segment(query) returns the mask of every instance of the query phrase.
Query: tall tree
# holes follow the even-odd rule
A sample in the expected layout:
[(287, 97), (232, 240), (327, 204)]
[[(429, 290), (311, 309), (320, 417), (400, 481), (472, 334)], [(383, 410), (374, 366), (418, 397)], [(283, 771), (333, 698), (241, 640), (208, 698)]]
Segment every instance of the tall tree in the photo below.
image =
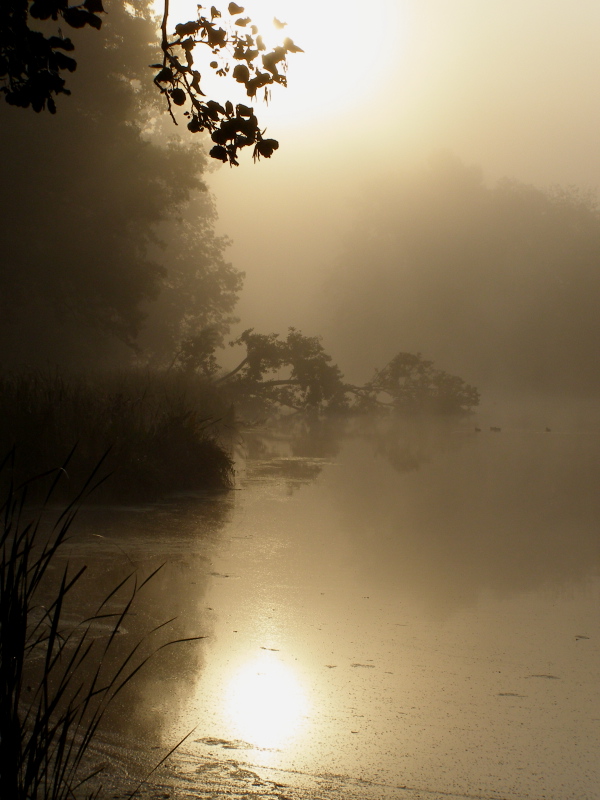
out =
[(213, 326), (224, 332), (243, 278), (224, 258), (227, 240), (214, 234), (215, 208), (201, 177), (207, 163), (201, 147), (168, 139), (161, 130), (161, 100), (147, 80), (148, 64), (156, 59), (155, 24), (145, 5), (116, 4), (101, 31), (80, 31), (86, 57), (72, 77), (73, 96), (58, 115), (34, 117), (4, 104), (0, 109), (0, 141), (5, 155), (1, 187), (0, 264), (0, 347), (3, 361), (64, 362), (99, 358), (115, 349), (115, 342), (135, 346), (146, 317), (161, 323), (162, 337), (146, 335), (145, 344), (174, 349), (182, 328)]

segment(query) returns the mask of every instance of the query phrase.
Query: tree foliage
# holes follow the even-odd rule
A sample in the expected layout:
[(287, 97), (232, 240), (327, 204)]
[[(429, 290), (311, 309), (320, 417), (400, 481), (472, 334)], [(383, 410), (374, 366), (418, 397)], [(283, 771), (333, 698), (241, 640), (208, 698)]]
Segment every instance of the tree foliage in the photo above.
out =
[[(46, 109), (52, 113), (56, 112), (55, 97), (60, 94), (70, 95), (63, 73), (74, 72), (77, 66), (76, 59), (65, 54), (74, 50), (74, 45), (71, 39), (62, 35), (61, 29), (63, 25), (76, 29), (88, 26), (97, 29), (101, 28), (102, 20), (99, 14), (104, 12), (101, 0), (87, 0), (77, 5), (69, 5), (67, 0), (4, 0), (0, 5), (0, 90), (9, 104), (39, 112)], [(46, 22), (50, 20), (57, 24), (51, 35), (34, 27), (35, 22)]]
[(384, 368), (376, 371), (373, 379), (363, 386), (356, 389), (359, 406), (368, 410), (374, 404), (390, 405), (396, 411), (412, 414), (425, 412), (444, 415), (463, 415), (469, 412), (479, 404), (480, 396), (478, 390), (466, 383), (462, 378), (433, 367), (433, 362), (426, 360), (419, 354), (400, 352), (392, 358)]
[(135, 15), (116, 3), (101, 31), (91, 31), (87, 38), (86, 57), (73, 77), (74, 95), (57, 116), (15, 114), (3, 107), (0, 112), (11, 117), (0, 125), (0, 144), (7, 155), (0, 189), (0, 248), (2, 255), (0, 262), (0, 346), (5, 364), (97, 366), (107, 359), (130, 360), (133, 347), (158, 364), (169, 364), (183, 339), (209, 325), (222, 336), (226, 333), (244, 276), (225, 259), (229, 239), (215, 234), (216, 207), (202, 180), (207, 158), (195, 143), (167, 138), (160, 128), (160, 100), (151, 83), (143, 83), (153, 56), (150, 41), (156, 26), (139, 2)]
[[(260, 334), (251, 329), (246, 330), (230, 345), (244, 348), (245, 355), (235, 368), (215, 378), (215, 383), (226, 388), (232, 399), (254, 415), (268, 414), (277, 411), (318, 414), (376, 413), (391, 412), (405, 415), (432, 414), (447, 416), (460, 416), (470, 413), (479, 403), (479, 392), (460, 378), (436, 368), (419, 354), (400, 352), (366, 384), (357, 386), (345, 382), (343, 374), (323, 347), (319, 337), (306, 336), (294, 328), (289, 328), (285, 339), (276, 333)], [(210, 338), (200, 336), (187, 343), (178, 364), (179, 368), (216, 376), (218, 369)]]
[(244, 347), (246, 354), (240, 363), (232, 370), (218, 379), (219, 384), (227, 383), (230, 391), (248, 403), (264, 409), (283, 408), (299, 412), (305, 412), (310, 410), (333, 411), (345, 406), (343, 375), (325, 351), (318, 337), (305, 336), (294, 328), (289, 328), (286, 338), (282, 339), (277, 333), (260, 334), (251, 329), (245, 331), (230, 345)]
[[(210, 67), (219, 77), (228, 77), (245, 88), (247, 96), (252, 100), (261, 91), (268, 100), (270, 87), (276, 84), (286, 86), (287, 55), (303, 51), (288, 37), (272, 49), (267, 48), (257, 27), (248, 16), (241, 16), (245, 9), (234, 2), (228, 4), (226, 15), (214, 5), (207, 13), (199, 4), (197, 18), (176, 24), (172, 34), (169, 28), (169, 0), (164, 0), (160, 38), (161, 62), (149, 65), (155, 70), (154, 83), (166, 103), (167, 110), (177, 125), (174, 108), (183, 108), (188, 130), (194, 133), (207, 131), (215, 144), (209, 153), (212, 157), (232, 165), (238, 165), (238, 150), (252, 146), (254, 159), (269, 158), (279, 146), (275, 139), (265, 138), (252, 106), (227, 101), (224, 105), (207, 98), (201, 88), (202, 73), (196, 67), (197, 52), (206, 48)], [(102, 0), (86, 0), (78, 5), (69, 5), (67, 0), (7, 0), (0, 5), (0, 90), (9, 104), (39, 112), (46, 109), (53, 115), (56, 111), (56, 96), (69, 93), (64, 75), (76, 71), (77, 62), (72, 54), (76, 46), (70, 38), (63, 36), (61, 26), (77, 29), (87, 27), (101, 29), (104, 10)], [(48, 25), (53, 31), (48, 35)]]
[(269, 87), (275, 84), (286, 86), (287, 54), (303, 51), (287, 36), (282, 44), (268, 50), (257, 27), (248, 16), (240, 16), (246, 9), (231, 1), (227, 9), (229, 17), (237, 17), (232, 23), (221, 23), (224, 14), (213, 5), (208, 16), (204, 14), (202, 6), (198, 6), (198, 19), (176, 24), (174, 38), (168, 35), (168, 0), (165, 0), (161, 43), (163, 62), (152, 66), (160, 70), (153, 79), (166, 101), (174, 121), (173, 106), (186, 106), (187, 128), (193, 133), (208, 131), (214, 144), (209, 154), (214, 158), (237, 166), (238, 149), (253, 146), (253, 159), (269, 158), (279, 146), (276, 140), (264, 137), (253, 108), (242, 104), (233, 105), (229, 100), (223, 105), (213, 100), (206, 100), (200, 86), (201, 74), (194, 66), (195, 61), (194, 52), (197, 47), (207, 47), (212, 56), (209, 67), (221, 77), (229, 76), (245, 88), (247, 96), (253, 100), (262, 89), (266, 101), (269, 95)]

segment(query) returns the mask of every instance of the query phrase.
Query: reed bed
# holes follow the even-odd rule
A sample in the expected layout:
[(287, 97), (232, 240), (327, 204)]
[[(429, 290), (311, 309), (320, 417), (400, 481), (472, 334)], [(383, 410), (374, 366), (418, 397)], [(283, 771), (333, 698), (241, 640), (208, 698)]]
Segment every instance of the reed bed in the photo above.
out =
[[(169, 622), (150, 631), (124, 653), (115, 644), (118, 632), (131, 611), (139, 594), (158, 569), (141, 581), (133, 572), (109, 592), (94, 613), (71, 627), (63, 622), (70, 595), (83, 578), (86, 566), (73, 571), (58, 556), (68, 539), (79, 503), (101, 482), (99, 464), (73, 501), (56, 514), (48, 508), (70, 464), (67, 460), (62, 468), (40, 477), (50, 482), (40, 511), (28, 517), (26, 502), (28, 491), (39, 478), (17, 489), (11, 483), (0, 511), (2, 522), (0, 529), (0, 797), (9, 800), (92, 800), (101, 797), (100, 767), (91, 766), (90, 750), (107, 708), (157, 651), (171, 645), (204, 637), (169, 641), (151, 650), (151, 635)], [(0, 466), (0, 471), (14, 474), (11, 454)], [(99, 622), (107, 633), (100, 637), (94, 632)], [(123, 598), (117, 611), (111, 610), (115, 598)], [(47, 516), (54, 513), (54, 521), (49, 525)], [(138, 787), (127, 795), (135, 797)]]
[[(212, 386), (201, 378), (174, 372), (131, 372), (107, 375), (67, 376), (55, 373), (25, 372), (0, 375), (0, 454), (17, 446), (16, 481), (24, 480), (29, 475), (46, 471), (64, 460), (73, 446), (77, 445), (71, 464), (78, 474), (89, 474), (102, 455), (110, 450), (105, 466), (118, 476), (94, 495), (97, 500), (154, 499), (173, 490), (228, 489), (232, 485), (233, 465), (227, 446), (229, 412)], [(68, 488), (68, 481), (57, 488), (61, 493)]]

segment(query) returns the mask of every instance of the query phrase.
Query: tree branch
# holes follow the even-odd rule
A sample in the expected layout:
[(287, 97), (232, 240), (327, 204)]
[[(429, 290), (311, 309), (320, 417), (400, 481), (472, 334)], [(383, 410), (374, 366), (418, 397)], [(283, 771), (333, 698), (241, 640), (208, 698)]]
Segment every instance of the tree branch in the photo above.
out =
[(162, 21), (161, 26), (162, 35), (161, 48), (163, 52), (165, 59), (165, 64), (166, 62), (168, 46), (168, 39), (167, 28), (169, 12), (169, 0), (163, 0), (164, 4), (164, 8)]
[(216, 379), (214, 382), (216, 384), (222, 383), (236, 374), (248, 363), (248, 356), (242, 360), (238, 366), (228, 373), (221, 377)]

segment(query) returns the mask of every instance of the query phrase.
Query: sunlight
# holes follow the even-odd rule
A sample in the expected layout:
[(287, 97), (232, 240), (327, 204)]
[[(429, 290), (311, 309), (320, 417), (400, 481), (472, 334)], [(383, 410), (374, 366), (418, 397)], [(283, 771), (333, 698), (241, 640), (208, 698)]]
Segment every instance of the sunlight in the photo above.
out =
[[(318, 119), (334, 116), (374, 93), (384, 81), (386, 71), (397, 57), (402, 45), (400, 32), (406, 28), (398, 22), (401, 12), (395, 0), (371, 0), (369, 4), (355, 0), (305, 0), (301, 3), (291, 0), (251, 0), (239, 4), (258, 27), (267, 47), (274, 47), (289, 36), (304, 52), (289, 57), (289, 88), (273, 87), (273, 102), (267, 117), (280, 123), (314, 122)], [(234, 102), (248, 102), (245, 96), (232, 81), (222, 81), (206, 68), (202, 70), (202, 86), (207, 95), (219, 100), (230, 99)], [(190, 0), (170, 0), (170, 30), (178, 22), (194, 18), (197, 5)], [(224, 17), (228, 17), (225, 3), (217, 3)], [(157, 13), (162, 11), (162, 0), (154, 0)], [(284, 22), (284, 27), (279, 27), (273, 20)]]
[(304, 692), (294, 672), (270, 653), (264, 653), (259, 657), (243, 665), (233, 677), (226, 689), (225, 694), (226, 713), (238, 737), (259, 747), (270, 748), (278, 748), (282, 746), (301, 729), (308, 705)]

